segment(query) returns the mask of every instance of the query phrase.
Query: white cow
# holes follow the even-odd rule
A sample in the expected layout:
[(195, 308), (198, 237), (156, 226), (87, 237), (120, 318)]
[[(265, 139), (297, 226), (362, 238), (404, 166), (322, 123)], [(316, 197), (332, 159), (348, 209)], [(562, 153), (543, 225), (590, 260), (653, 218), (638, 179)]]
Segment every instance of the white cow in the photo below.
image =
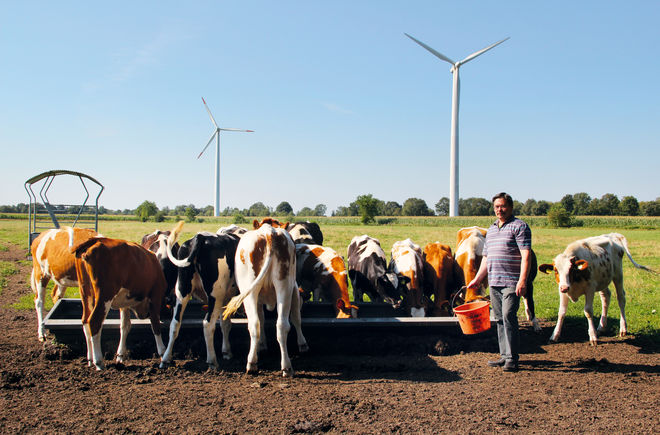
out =
[(260, 228), (243, 234), (236, 250), (235, 263), (235, 275), (240, 294), (231, 299), (224, 312), (223, 317), (228, 319), (243, 303), (247, 318), (251, 341), (247, 365), (247, 373), (257, 372), (257, 351), (265, 347), (263, 304), (270, 310), (277, 308), (277, 316), (276, 331), (281, 353), (281, 369), (284, 377), (292, 376), (293, 372), (287, 348), (287, 337), (290, 329), (289, 316), (296, 330), (299, 349), (302, 353), (309, 348), (301, 330), (301, 301), (296, 280), (296, 256), (293, 241), (287, 231), (281, 228), (275, 228), (265, 222)]
[[(627, 240), (623, 235), (616, 233), (602, 235), (575, 241), (568, 245), (564, 252), (556, 256), (552, 264), (543, 264), (539, 266), (539, 271), (546, 273), (554, 269), (560, 297), (560, 301), (557, 324), (549, 341), (556, 342), (559, 338), (564, 320), (569, 299), (573, 302), (577, 301), (581, 295), (585, 295), (585, 302), (584, 313), (588, 321), (589, 339), (592, 345), (597, 345), (597, 334), (606, 327), (607, 319), (607, 311), (609, 306), (611, 293), (608, 286), (613, 281), (617, 294), (617, 299), (620, 310), (620, 335), (624, 337), (627, 333), (627, 325), (625, 317), (625, 293), (623, 283), (622, 258), (625, 253), (636, 268), (652, 271), (645, 266), (641, 266), (633, 260), (627, 245)], [(599, 325), (597, 331), (594, 326), (593, 319), (593, 300), (595, 292), (600, 292), (602, 303), (602, 311)]]

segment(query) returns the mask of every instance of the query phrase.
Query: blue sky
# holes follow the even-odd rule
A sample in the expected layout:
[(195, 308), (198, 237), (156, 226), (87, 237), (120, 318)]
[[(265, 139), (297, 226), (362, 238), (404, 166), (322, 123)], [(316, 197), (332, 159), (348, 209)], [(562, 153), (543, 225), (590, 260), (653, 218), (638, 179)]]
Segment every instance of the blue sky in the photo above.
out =
[[(107, 186), (99, 203), (110, 209), (134, 208), (146, 199), (161, 207), (192, 203), (199, 207), (213, 204), (214, 152), (212, 146), (198, 161), (197, 156), (214, 130), (200, 99), (204, 96), (220, 126), (255, 130), (251, 133), (223, 133), (221, 137), (221, 206), (245, 208), (258, 201), (272, 207), (287, 200), (295, 210), (325, 203), (329, 212), (363, 194), (401, 203), (410, 197), (423, 198), (430, 207), (449, 193), (449, 154), (451, 99), (451, 67), (403, 36), (408, 33), (456, 61), (507, 36), (511, 39), (461, 67), (460, 146), (460, 198), (489, 197), (504, 190), (523, 202), (529, 198), (557, 201), (566, 193), (586, 192), (596, 198), (608, 193), (651, 201), (660, 195), (660, 25), (660, 2), (570, 2), (342, 1), (309, 1), (73, 2), (3, 2), (0, 18), (0, 187), (0, 205), (29, 202), (23, 184), (30, 177), (53, 168), (86, 172)], [(77, 199), (79, 188), (65, 184), (52, 187), (52, 203)]]

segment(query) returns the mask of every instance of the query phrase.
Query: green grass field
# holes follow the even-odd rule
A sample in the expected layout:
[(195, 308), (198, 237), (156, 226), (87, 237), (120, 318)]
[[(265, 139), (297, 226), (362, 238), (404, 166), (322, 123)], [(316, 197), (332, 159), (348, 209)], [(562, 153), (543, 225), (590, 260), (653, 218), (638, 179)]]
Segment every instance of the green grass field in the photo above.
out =
[[(427, 218), (401, 218), (386, 225), (359, 225), (357, 218), (317, 218), (324, 234), (324, 245), (331, 247), (344, 257), (351, 239), (355, 236), (366, 234), (379, 240), (387, 255), (394, 241), (410, 238), (422, 247), (429, 242), (439, 241), (455, 248), (457, 230), (462, 227), (475, 225), (486, 226), (495, 219), (489, 217)], [(626, 236), (632, 255), (636, 262), (660, 272), (660, 220), (650, 218), (604, 218), (594, 219), (586, 226), (575, 228), (559, 229), (547, 227), (542, 220), (522, 218), (529, 222), (533, 233), (533, 244), (539, 263), (551, 263), (554, 256), (560, 253), (570, 242), (582, 238), (612, 232), (618, 232)], [(628, 259), (623, 257), (624, 283), (627, 295), (626, 311), (629, 333), (660, 336), (660, 276), (634, 268)], [(157, 229), (166, 230), (174, 228), (174, 222), (99, 221), (99, 232), (106, 236), (140, 242), (142, 236)], [(549, 320), (557, 319), (558, 295), (554, 276), (539, 273), (535, 282), (536, 317)], [(15, 219), (0, 219), (0, 249), (5, 249), (9, 243), (24, 248), (27, 256), (27, 221)], [(204, 222), (186, 223), (180, 241), (186, 240), (199, 231), (215, 232), (218, 228), (230, 224), (233, 218), (206, 218)], [(583, 314), (584, 297), (569, 306), (567, 317), (579, 318), (586, 331), (586, 321)], [(608, 324), (617, 332), (619, 312), (614, 289), (611, 285), (612, 295)], [(33, 310), (32, 296), (29, 287), (29, 276), (25, 276), (26, 295), (15, 306)], [(10, 265), (0, 264), (0, 291), (5, 278), (13, 269)], [(595, 297), (595, 314), (600, 315), (600, 297)], [(67, 296), (75, 297), (76, 289), (69, 289)]]

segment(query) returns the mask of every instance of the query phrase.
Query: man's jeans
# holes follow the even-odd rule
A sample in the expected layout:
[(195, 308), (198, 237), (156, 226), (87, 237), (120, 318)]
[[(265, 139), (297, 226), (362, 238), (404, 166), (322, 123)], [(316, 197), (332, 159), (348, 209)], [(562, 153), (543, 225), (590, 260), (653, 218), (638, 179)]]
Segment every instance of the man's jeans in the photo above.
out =
[(517, 313), (520, 305), (520, 297), (515, 294), (515, 287), (490, 287), (491, 302), (497, 326), (497, 331), (500, 354), (503, 358), (517, 362), (519, 358), (519, 329)]

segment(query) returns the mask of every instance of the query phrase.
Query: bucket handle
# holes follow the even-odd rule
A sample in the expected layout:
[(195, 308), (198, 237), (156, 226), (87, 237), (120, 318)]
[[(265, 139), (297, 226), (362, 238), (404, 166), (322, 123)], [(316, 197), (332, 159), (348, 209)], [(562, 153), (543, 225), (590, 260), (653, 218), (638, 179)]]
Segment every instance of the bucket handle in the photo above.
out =
[(466, 286), (462, 286), (457, 292), (455, 292), (451, 299), (450, 305), (450, 309), (453, 317), (456, 317), (456, 313), (454, 311), (454, 303), (458, 295), (462, 293), (463, 291), (467, 291), (467, 287)]

